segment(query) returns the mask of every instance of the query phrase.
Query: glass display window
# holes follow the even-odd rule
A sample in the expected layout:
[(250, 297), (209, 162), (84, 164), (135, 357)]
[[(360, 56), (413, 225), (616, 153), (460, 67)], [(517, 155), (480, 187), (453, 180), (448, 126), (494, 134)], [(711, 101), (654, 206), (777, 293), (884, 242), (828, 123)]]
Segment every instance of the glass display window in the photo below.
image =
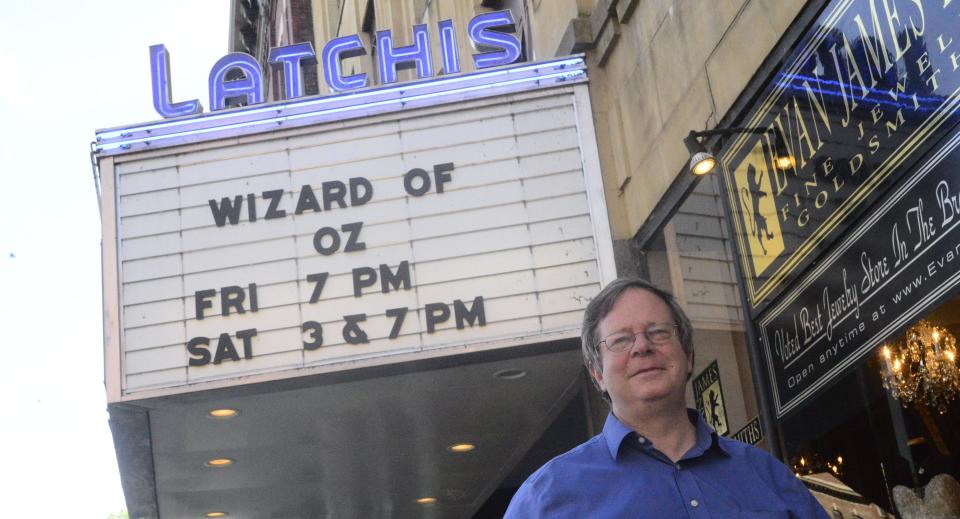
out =
[(852, 370), (808, 404), (782, 421), (780, 427), (786, 457), (791, 467), (835, 517), (900, 517), (905, 518), (960, 517), (960, 458), (960, 401), (957, 384), (960, 373), (956, 360), (955, 341), (960, 331), (960, 297), (955, 296), (879, 345)]

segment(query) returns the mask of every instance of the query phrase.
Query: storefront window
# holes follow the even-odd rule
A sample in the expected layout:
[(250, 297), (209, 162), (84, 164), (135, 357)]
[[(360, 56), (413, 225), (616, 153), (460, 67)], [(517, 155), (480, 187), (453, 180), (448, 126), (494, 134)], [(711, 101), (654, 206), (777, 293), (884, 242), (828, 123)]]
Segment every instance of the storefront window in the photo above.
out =
[[(960, 471), (957, 454), (960, 447), (960, 402), (953, 391), (958, 369), (943, 346), (960, 332), (960, 297), (955, 297), (923, 317), (923, 321), (939, 328), (936, 346), (929, 334), (913, 344), (924, 344), (927, 356), (923, 363), (893, 367), (910, 334), (918, 331), (917, 322), (878, 346), (849, 373), (797, 412), (783, 420), (781, 428), (787, 457), (792, 468), (804, 480), (834, 517), (937, 517), (960, 517), (960, 487), (956, 479)], [(944, 361), (937, 375), (930, 374), (934, 347)], [(911, 400), (901, 390), (899, 399), (892, 394), (897, 385), (918, 389)], [(893, 360), (882, 351), (893, 351)]]

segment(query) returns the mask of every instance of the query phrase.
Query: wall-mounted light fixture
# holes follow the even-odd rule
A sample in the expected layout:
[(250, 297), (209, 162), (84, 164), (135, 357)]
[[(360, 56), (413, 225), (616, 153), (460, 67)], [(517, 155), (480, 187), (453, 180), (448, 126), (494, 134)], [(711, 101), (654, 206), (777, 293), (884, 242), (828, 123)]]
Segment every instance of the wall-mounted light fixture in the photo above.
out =
[(716, 166), (716, 159), (713, 153), (707, 150), (706, 146), (699, 139), (705, 132), (700, 132), (690, 131), (687, 137), (684, 138), (684, 143), (690, 155), (689, 169), (694, 175), (701, 176), (712, 172)]
[[(697, 131), (691, 131), (684, 139), (684, 143), (690, 155), (689, 169), (694, 175), (701, 176), (712, 172), (716, 167), (717, 161), (715, 156), (723, 146), (723, 138), (732, 135), (741, 133), (764, 134), (770, 134), (773, 145), (773, 159), (777, 167), (784, 170), (794, 167), (796, 161), (787, 151), (784, 146), (784, 140), (781, 133), (777, 130), (769, 128), (734, 127), (736, 128), (719, 128), (711, 130)], [(716, 136), (720, 137), (708, 149), (705, 139)]]

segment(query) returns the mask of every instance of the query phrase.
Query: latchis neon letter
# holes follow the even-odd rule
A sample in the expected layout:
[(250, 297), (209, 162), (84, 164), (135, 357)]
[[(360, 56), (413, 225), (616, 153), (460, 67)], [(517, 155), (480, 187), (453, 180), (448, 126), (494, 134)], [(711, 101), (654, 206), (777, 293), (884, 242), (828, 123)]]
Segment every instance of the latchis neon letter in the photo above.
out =
[(427, 26), (422, 24), (413, 26), (414, 44), (404, 47), (394, 48), (390, 30), (382, 30), (377, 32), (377, 46), (380, 77), (380, 83), (386, 84), (397, 82), (397, 70), (412, 68), (416, 67), (418, 78), (425, 78), (433, 76), (432, 60), (430, 52), (430, 44)]
[(317, 59), (311, 42), (306, 42), (293, 45), (275, 48), (271, 49), (268, 60), (276, 69), (282, 69), (284, 80), (285, 99), (295, 99), (304, 95), (302, 65), (317, 64)]
[(322, 55), (322, 66), (325, 79), (328, 85), (334, 92), (338, 92), (367, 87), (367, 75), (363, 73), (343, 77), (342, 60), (360, 56), (367, 54), (358, 35), (353, 35), (334, 39), (328, 42), (324, 47)]
[(169, 118), (190, 115), (202, 112), (202, 106), (198, 100), (193, 100), (175, 103), (171, 101), (172, 96), (171, 77), (169, 63), (169, 55), (163, 43), (149, 47), (150, 54), (153, 106), (162, 117)]
[[(220, 110), (226, 108), (228, 100), (239, 98), (244, 99), (248, 105), (258, 104), (264, 102), (264, 93), (261, 69), (254, 57), (248, 54), (236, 52), (228, 54), (216, 62), (212, 68), (209, 77), (209, 89), (211, 110)], [(239, 70), (243, 75), (242, 79), (226, 80), (227, 74), (232, 70)]]
[(473, 18), (468, 24), (468, 34), (476, 49), (482, 53), (473, 55), (475, 67), (480, 69), (509, 64), (520, 58), (521, 48), (519, 40), (508, 32), (515, 32), (515, 23), (509, 10), (489, 13), (484, 13)]

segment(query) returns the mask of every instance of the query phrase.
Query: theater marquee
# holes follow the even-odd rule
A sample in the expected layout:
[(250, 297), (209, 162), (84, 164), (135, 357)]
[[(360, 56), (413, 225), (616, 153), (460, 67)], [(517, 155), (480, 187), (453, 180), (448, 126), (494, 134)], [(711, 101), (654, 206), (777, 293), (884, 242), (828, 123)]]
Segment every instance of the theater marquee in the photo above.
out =
[(306, 98), (98, 132), (97, 155), (102, 178), (108, 394), (115, 401), (577, 337), (583, 308), (615, 272), (583, 62), (577, 57), (318, 98)]

